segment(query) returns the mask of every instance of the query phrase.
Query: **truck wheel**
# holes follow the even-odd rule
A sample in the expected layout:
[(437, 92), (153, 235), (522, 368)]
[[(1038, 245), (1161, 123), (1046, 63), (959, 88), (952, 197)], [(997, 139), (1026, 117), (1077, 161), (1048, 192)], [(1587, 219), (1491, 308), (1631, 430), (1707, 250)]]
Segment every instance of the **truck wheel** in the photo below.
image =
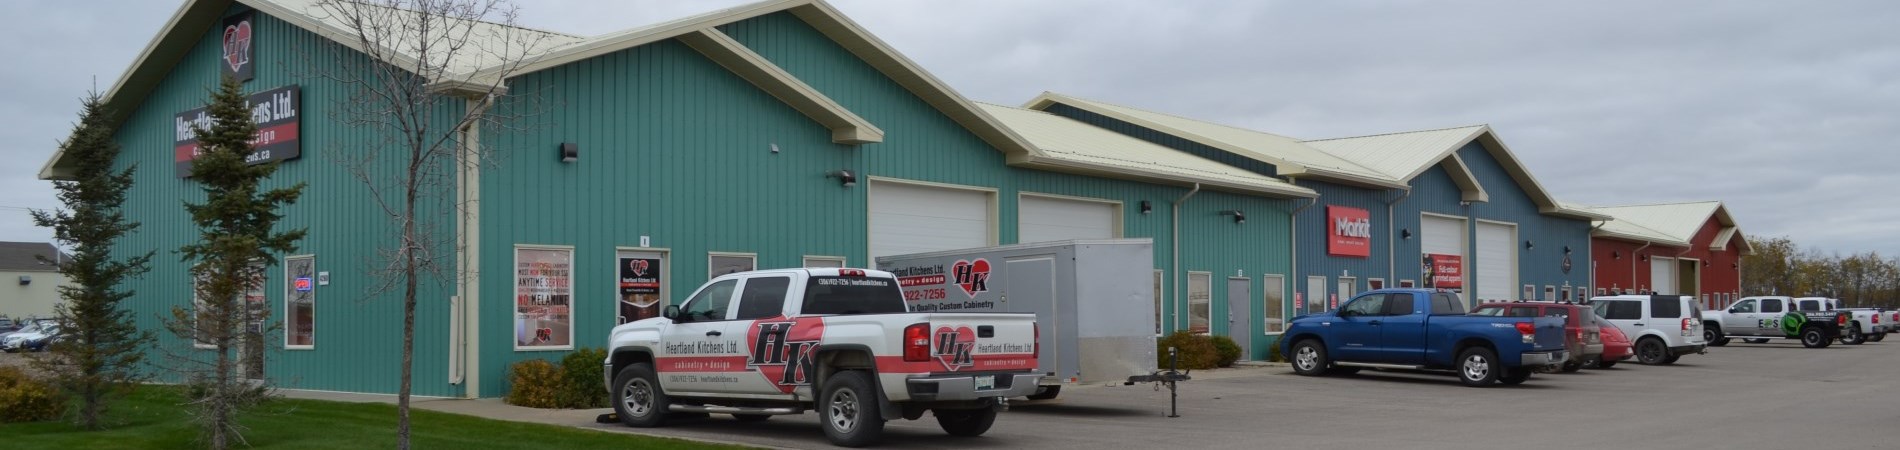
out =
[(1802, 343), (1806, 348), (1824, 348), (1832, 345), (1832, 340), (1826, 338), (1826, 334), (1822, 328), (1818, 326), (1810, 326), (1804, 328), (1800, 335)]
[(1883, 340), (1887, 333), (1876, 333), (1868, 338), (1869, 341), (1875, 342), (1879, 342)]
[(1637, 344), (1637, 358), (1639, 362), (1648, 365), (1659, 365), (1668, 364), (1669, 351), (1665, 344), (1659, 338), (1651, 337), (1647, 337), (1639, 340)]
[(1056, 398), (1059, 394), (1062, 386), (1044, 386), (1039, 388), (1037, 392), (1026, 396), (1027, 399), (1032, 400), (1048, 400)]
[(861, 447), (871, 444), (880, 438), (885, 424), (873, 385), (864, 371), (841, 371), (831, 376), (824, 384), (818, 407), (820, 417), (827, 438), (835, 445), (846, 447)]
[(969, 410), (934, 410), (933, 414), (943, 430), (949, 435), (963, 437), (971, 437), (983, 435), (992, 426), (997, 414), (996, 410), (992, 408), (982, 408)]
[(1852, 327), (1844, 333), (1840, 340), (1842, 344), (1849, 345), (1861, 345), (1867, 341), (1867, 336), (1861, 332), (1858, 322), (1850, 323)]
[(1459, 378), (1465, 385), (1473, 387), (1482, 387), (1487, 386), (1498, 380), (1502, 371), (1496, 355), (1492, 350), (1481, 347), (1471, 347), (1460, 353), (1458, 367)]
[(661, 426), (668, 414), (669, 400), (661, 389), (651, 363), (635, 363), (622, 369), (615, 378), (614, 408), (617, 415), (625, 425), (644, 428)]
[(1565, 361), (1559, 370), (1564, 373), (1574, 373), (1580, 371), (1583, 367), (1583, 362), (1576, 360)]
[(771, 417), (771, 415), (761, 414), (733, 414), (734, 419), (740, 422), (754, 423), (768, 421)]
[(1709, 346), (1724, 346), (1728, 344), (1729, 340), (1719, 327), (1712, 324), (1705, 324), (1704, 331), (1704, 337)]
[(1501, 383), (1507, 385), (1516, 385), (1521, 384), (1528, 380), (1532, 375), (1533, 371), (1529, 368), (1517, 368), (1513, 369), (1507, 369), (1503, 375), (1497, 380)]
[(1294, 344), (1293, 368), (1297, 374), (1308, 376), (1317, 376), (1325, 373), (1325, 370), (1329, 364), (1325, 348), (1317, 340), (1307, 339)]

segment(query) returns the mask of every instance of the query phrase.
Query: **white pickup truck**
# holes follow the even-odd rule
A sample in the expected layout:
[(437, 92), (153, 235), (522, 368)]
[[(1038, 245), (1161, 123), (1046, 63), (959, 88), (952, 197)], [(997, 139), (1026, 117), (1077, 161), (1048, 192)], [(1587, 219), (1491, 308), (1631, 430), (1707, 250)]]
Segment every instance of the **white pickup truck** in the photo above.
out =
[(1851, 314), (1851, 323), (1852, 327), (1845, 331), (1840, 342), (1850, 345), (1859, 345), (1870, 340), (1878, 341), (1884, 338), (1887, 328), (1882, 322), (1882, 311), (1871, 308), (1840, 308), (1838, 299), (1823, 297), (1802, 297), (1794, 299), (1800, 304), (1806, 304), (1810, 302), (1816, 302), (1828, 311), (1844, 311)]
[(897, 279), (890, 272), (856, 269), (811, 268), (744, 272), (718, 276), (699, 288), (683, 305), (668, 306), (661, 316), (614, 327), (605, 364), (606, 387), (620, 421), (634, 427), (659, 427), (673, 414), (729, 413), (741, 422), (762, 421), (773, 415), (796, 414), (815, 409), (832, 444), (854, 447), (872, 444), (881, 436), (886, 420), (917, 420), (930, 411), (946, 432), (961, 437), (986, 433), (1007, 398), (1035, 394), (1039, 384), (1037, 330), (1034, 314), (986, 313), (909, 313)]

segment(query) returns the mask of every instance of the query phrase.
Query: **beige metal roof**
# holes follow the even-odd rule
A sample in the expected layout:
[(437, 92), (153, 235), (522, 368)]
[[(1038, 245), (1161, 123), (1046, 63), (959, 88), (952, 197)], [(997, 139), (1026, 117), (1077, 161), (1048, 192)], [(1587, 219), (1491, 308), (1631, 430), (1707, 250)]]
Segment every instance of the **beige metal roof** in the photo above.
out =
[(1711, 250), (1719, 251), (1725, 249), (1730, 240), (1739, 239), (1742, 251), (1749, 253), (1754, 252), (1734, 220), (1720, 201), (1694, 202), (1592, 207), (1587, 209), (1614, 217), (1614, 221), (1600, 226), (1598, 234), (1617, 238), (1686, 247), (1691, 245), (1695, 235), (1708, 220), (1714, 218), (1722, 227), (1709, 245)]
[(1368, 136), (1302, 141), (1302, 143), (1347, 160), (1395, 179), (1408, 180), (1441, 161), (1486, 130), (1484, 124), (1462, 127), (1433, 130), (1393, 133)]
[(1117, 172), (1124, 177), (1133, 176), (1141, 178), (1167, 181), (1171, 184), (1201, 183), (1210, 187), (1287, 197), (1316, 197), (1316, 192), (1280, 180), (1216, 162), (1177, 150), (1045, 112), (982, 103), (978, 103), (979, 108), (1027, 140), (1040, 151), (1040, 156), (1024, 162), (1025, 166), (1047, 165), (1054, 166), (1092, 166)]
[[(443, 33), (462, 33), (453, 39), (467, 39), (470, 43), (442, 66), (452, 73), (431, 76), (438, 78), (462, 78), (489, 67), (585, 41), (584, 37), (481, 21), (459, 21), (452, 24), (438, 24), (430, 41), (437, 41), (450, 37)], [(425, 14), (417, 11), (391, 9), (367, 3), (339, 2), (327, 10), (316, 0), (237, 0), (240, 2), (279, 19), (292, 23), (354, 48), (359, 40), (344, 16), (335, 7), (361, 6), (365, 16), (370, 18), (397, 17), (389, 14)], [(373, 41), (396, 40), (386, 50), (408, 59), (397, 63), (411, 62), (422, 53), (421, 46), (426, 42), (400, 30), (385, 37), (371, 36)]]

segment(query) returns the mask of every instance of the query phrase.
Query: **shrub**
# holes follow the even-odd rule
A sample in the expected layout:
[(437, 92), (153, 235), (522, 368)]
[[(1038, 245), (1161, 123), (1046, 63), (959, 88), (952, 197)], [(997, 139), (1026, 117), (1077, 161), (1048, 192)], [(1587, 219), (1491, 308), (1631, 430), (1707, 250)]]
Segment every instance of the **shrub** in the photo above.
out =
[(1174, 347), (1179, 349), (1179, 369), (1210, 369), (1216, 367), (1219, 356), (1212, 340), (1206, 336), (1197, 335), (1188, 331), (1178, 331), (1159, 340), (1157, 353), (1158, 367), (1164, 370), (1169, 367), (1168, 348)]
[(509, 390), (503, 400), (507, 403), (513, 405), (538, 408), (560, 408), (561, 386), (564, 380), (562, 375), (553, 364), (541, 359), (531, 359), (511, 364), (510, 369), (510, 383)]
[(1283, 363), (1287, 361), (1281, 350), (1280, 342), (1277, 341), (1268, 346), (1268, 360), (1272, 362)]
[(1217, 352), (1217, 358), (1216, 365), (1219, 367), (1232, 367), (1243, 355), (1243, 349), (1232, 338), (1225, 336), (1212, 336), (1211, 341)]
[(31, 377), (19, 368), (13, 367), (0, 367), (0, 423), (29, 422), (51, 420), (60, 417), (65, 411), (65, 400), (54, 386), (42, 380)]
[(605, 349), (595, 348), (583, 348), (573, 352), (562, 359), (563, 383), (560, 402), (563, 407), (576, 409), (603, 408), (608, 406), (608, 397), (603, 387), (604, 361), (607, 355)]

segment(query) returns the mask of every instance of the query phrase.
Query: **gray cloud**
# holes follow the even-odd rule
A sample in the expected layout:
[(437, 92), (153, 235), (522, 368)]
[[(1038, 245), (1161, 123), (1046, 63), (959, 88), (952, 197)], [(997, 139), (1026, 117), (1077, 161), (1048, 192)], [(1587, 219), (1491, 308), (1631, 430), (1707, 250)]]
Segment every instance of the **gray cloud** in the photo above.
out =
[[(1298, 137), (1318, 138), (1491, 123), (1547, 187), (1566, 200), (1596, 205), (1723, 199), (1750, 233), (1760, 236), (1784, 235), (1821, 250), (1900, 252), (1900, 212), (1891, 196), (1900, 189), (1900, 151), (1900, 40), (1900, 4), (1873, 0), (1799, 3), (1744, 1), (1715, 3), (1434, 1), (1343, 2), (959, 1), (838, 0), (838, 8), (970, 98), (1006, 104), (1018, 104), (1047, 89)], [(0, 36), (43, 45), (9, 47), (9, 56), (33, 69), (0, 74), (10, 93), (0, 112), (10, 164), (0, 174), (0, 205), (50, 206), (50, 191), (29, 178), (67, 126), (90, 73), (109, 85), (175, 6), (135, 2), (68, 4), (7, 2), (1, 9), (13, 22)], [(522, 3), (523, 24), (579, 34), (598, 34), (738, 4), (734, 1), (540, 0)], [(38, 232), (0, 208), (0, 239), (44, 240)]]

